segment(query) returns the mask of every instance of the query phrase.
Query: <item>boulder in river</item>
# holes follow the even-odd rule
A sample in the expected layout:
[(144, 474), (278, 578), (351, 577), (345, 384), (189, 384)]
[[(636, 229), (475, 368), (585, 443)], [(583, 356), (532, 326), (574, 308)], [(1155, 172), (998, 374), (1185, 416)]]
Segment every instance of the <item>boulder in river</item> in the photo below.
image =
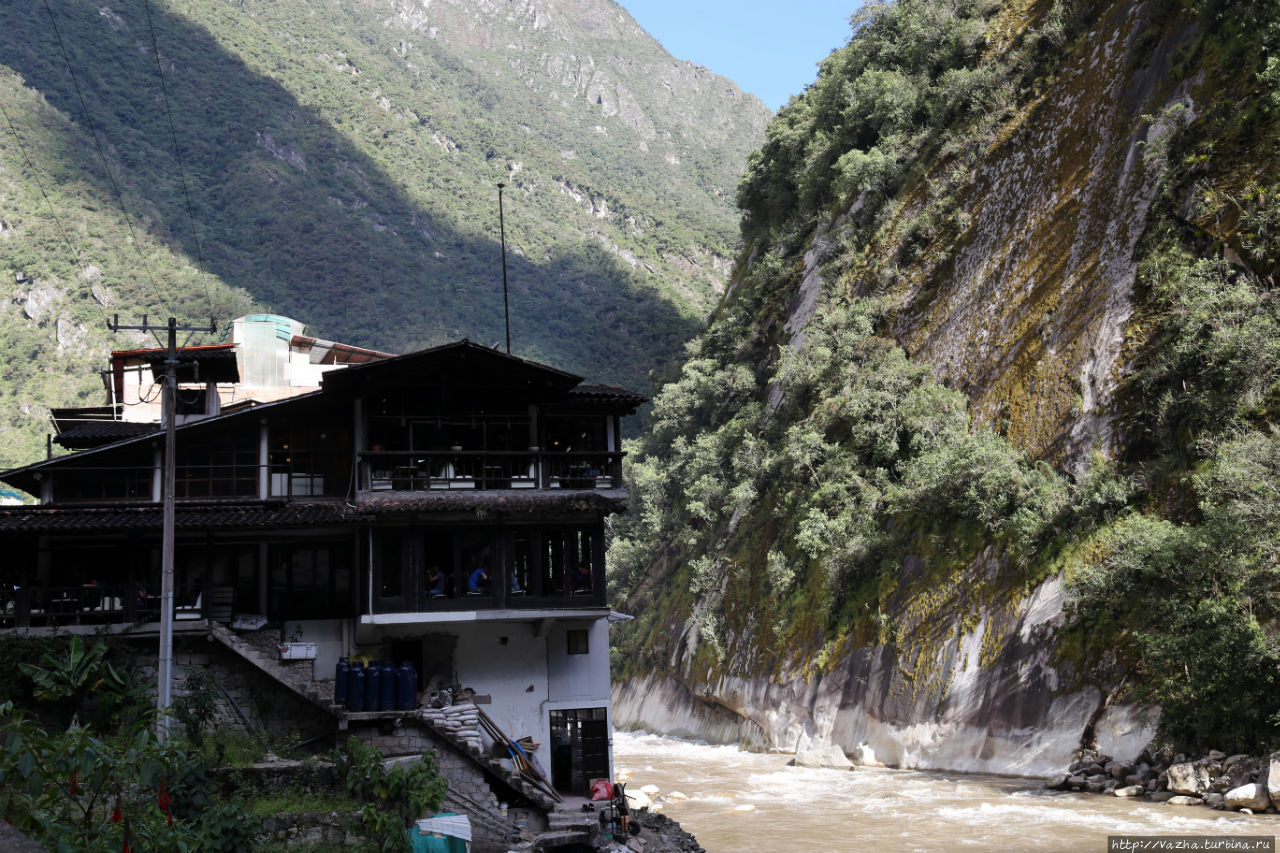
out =
[(1070, 781), (1072, 777), (1069, 773), (1058, 773), (1052, 775), (1045, 780), (1045, 787), (1050, 790), (1067, 790), (1070, 786)]
[(854, 765), (861, 766), (884, 767), (885, 765), (877, 759), (875, 752), (869, 744), (864, 742), (855, 747), (848, 757)]
[(1225, 804), (1228, 809), (1237, 810), (1243, 808), (1248, 808), (1257, 811), (1264, 810), (1268, 807), (1270, 800), (1266, 786), (1259, 784), (1253, 783), (1240, 786), (1229, 791), (1225, 795)]
[(1146, 793), (1145, 787), (1138, 785), (1133, 785), (1115, 789), (1114, 795), (1118, 797), (1135, 797), (1140, 796)]
[[(1269, 763), (1267, 769), (1267, 775), (1265, 783), (1268, 787), (1271, 804), (1280, 810), (1280, 753), (1271, 753), (1269, 757)], [(1263, 782), (1261, 775), (1258, 782)]]
[(1204, 801), (1201, 797), (1182, 795), (1176, 795), (1165, 801), (1171, 805), (1183, 805), (1187, 806), (1194, 805), (1203, 805)]
[(632, 792), (628, 791), (626, 794), (629, 808), (632, 810), (648, 809), (652, 807), (652, 802), (649, 796), (642, 791), (638, 792)]
[(848, 758), (838, 745), (811, 741), (796, 750), (794, 764), (802, 767), (849, 770), (855, 766)]
[(1209, 792), (1211, 785), (1210, 777), (1206, 768), (1198, 763), (1188, 762), (1182, 762), (1170, 766), (1167, 771), (1167, 788), (1176, 794), (1197, 797)]

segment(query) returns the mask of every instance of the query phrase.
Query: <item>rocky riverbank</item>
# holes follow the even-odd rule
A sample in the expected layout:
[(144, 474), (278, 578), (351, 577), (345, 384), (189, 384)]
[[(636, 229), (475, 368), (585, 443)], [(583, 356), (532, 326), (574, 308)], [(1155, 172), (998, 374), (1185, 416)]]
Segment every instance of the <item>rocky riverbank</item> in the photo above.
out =
[(1238, 754), (1229, 756), (1219, 751), (1211, 751), (1204, 757), (1197, 760), (1163, 751), (1154, 754), (1144, 751), (1135, 761), (1117, 760), (1105, 755), (1085, 754), (1064, 772), (1052, 775), (1046, 781), (1046, 787), (1052, 790), (1075, 791), (1135, 798), (1174, 805), (1200, 805), (1219, 810), (1233, 810), (1248, 814), (1277, 813), (1280, 809), (1280, 753), (1271, 753), (1267, 758)]
[(680, 824), (660, 812), (653, 812), (646, 808), (632, 812), (632, 820), (641, 826), (640, 839), (645, 842), (644, 853), (705, 853), (704, 849), (691, 834), (683, 830)]

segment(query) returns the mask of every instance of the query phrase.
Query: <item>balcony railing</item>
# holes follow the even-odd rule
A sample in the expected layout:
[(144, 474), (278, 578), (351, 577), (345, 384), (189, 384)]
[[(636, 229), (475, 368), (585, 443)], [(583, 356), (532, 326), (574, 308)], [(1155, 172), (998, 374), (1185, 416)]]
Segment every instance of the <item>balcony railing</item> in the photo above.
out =
[(622, 451), (580, 452), (496, 451), (448, 450), (435, 452), (367, 451), (360, 453), (363, 488), (374, 490), (435, 490), (588, 489), (620, 488)]
[[(6, 589), (0, 597), (0, 628), (29, 627), (64, 627), (86, 625), (129, 624), (159, 621), (161, 602), (158, 592), (133, 584), (83, 584), (76, 586), (43, 586)], [(175, 590), (174, 621), (198, 620), (205, 618), (210, 606), (202, 586), (179, 586)]]

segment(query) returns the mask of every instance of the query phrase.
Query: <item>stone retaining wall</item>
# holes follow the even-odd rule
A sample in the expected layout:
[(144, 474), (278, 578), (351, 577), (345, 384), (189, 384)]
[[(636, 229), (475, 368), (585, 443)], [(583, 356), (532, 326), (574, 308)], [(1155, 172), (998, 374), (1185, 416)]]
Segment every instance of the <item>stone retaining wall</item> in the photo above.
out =
[[(487, 776), (472, 757), (468, 756), (451, 743), (437, 736), (424, 724), (407, 717), (401, 725), (387, 735), (378, 727), (352, 727), (349, 733), (376, 747), (388, 757), (420, 755), (425, 752), (434, 752), (439, 773), (448, 781), (450, 792), (459, 795), (492, 813), (498, 813), (500, 809), (499, 799), (490, 786)], [(473, 853), (488, 853), (492, 851), (505, 851), (507, 846), (503, 837), (478, 821), (472, 820), (473, 842), (472, 847)]]
[(267, 842), (287, 845), (316, 844), (329, 844), (346, 848), (365, 843), (366, 839), (360, 832), (362, 812), (357, 811), (348, 813), (305, 813), (301, 814), (283, 813), (265, 818), (263, 822), (263, 835)]
[[(304, 699), (216, 641), (201, 637), (175, 637), (173, 660), (173, 694), (176, 699), (184, 694), (184, 680), (188, 669), (198, 667), (207, 668), (226, 692), (219, 691), (215, 698), (215, 727), (244, 730), (245, 726), (241, 712), (248, 718), (252, 727), (294, 736), (300, 741), (318, 736), (332, 734), (336, 729), (336, 719), (320, 708)], [(140, 677), (154, 684), (157, 678), (157, 652), (149, 645), (136, 645), (135, 664)], [(298, 661), (298, 666), (311, 667), (311, 661)], [(228, 693), (240, 712), (227, 700)]]

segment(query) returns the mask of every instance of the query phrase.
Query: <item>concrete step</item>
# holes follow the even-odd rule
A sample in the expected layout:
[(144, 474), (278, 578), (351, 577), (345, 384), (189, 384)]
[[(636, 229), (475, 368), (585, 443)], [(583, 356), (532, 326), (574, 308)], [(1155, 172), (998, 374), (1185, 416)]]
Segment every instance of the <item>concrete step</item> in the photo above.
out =
[(590, 828), (598, 822), (598, 812), (569, 812), (557, 810), (548, 814), (548, 826), (549, 830), (582, 829)]

